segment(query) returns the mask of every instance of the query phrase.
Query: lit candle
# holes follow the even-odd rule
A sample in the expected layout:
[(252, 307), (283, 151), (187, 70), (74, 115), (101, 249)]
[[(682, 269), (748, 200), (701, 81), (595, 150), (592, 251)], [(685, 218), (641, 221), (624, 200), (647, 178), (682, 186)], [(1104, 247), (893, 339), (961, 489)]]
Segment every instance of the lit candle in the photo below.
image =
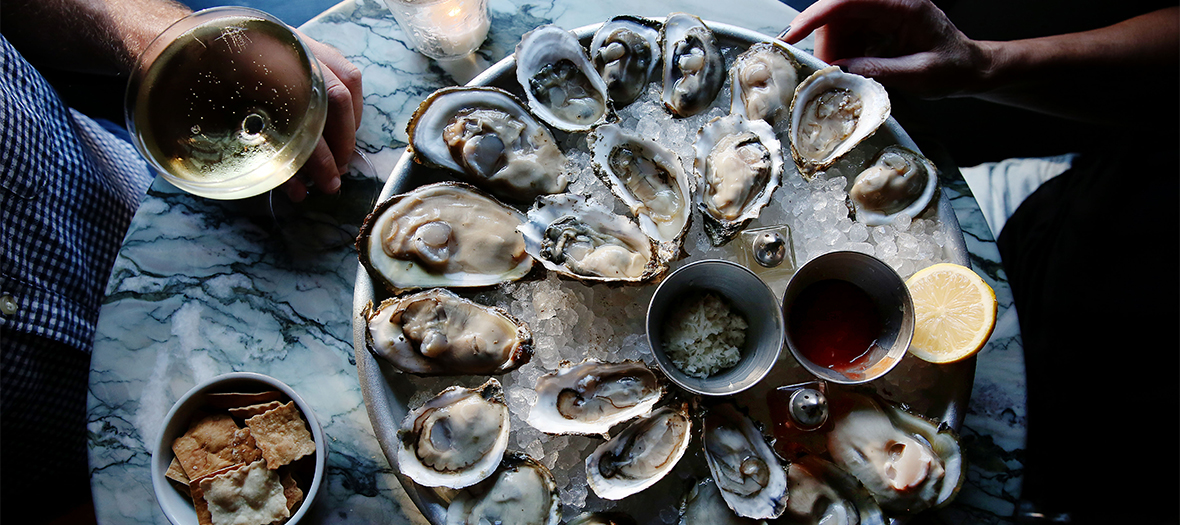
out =
[(427, 56), (440, 60), (450, 60), (465, 57), (479, 47), (486, 37), (490, 24), (487, 12), (486, 0), (386, 0), (387, 5), (417, 51)]

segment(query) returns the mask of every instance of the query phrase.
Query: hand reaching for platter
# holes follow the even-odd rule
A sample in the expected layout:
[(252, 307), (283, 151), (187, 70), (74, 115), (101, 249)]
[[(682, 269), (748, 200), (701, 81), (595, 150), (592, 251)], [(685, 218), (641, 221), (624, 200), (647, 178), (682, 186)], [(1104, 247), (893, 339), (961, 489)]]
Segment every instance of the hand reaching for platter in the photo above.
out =
[(781, 38), (792, 45), (814, 31), (816, 35), (815, 55), (819, 58), (853, 73), (874, 78), (887, 86), (898, 87), (924, 98), (936, 98), (967, 94), (966, 89), (986, 66), (986, 58), (978, 43), (968, 38), (954, 26), (944, 13), (928, 0), (821, 0), (808, 8), (792, 21), (791, 27)]

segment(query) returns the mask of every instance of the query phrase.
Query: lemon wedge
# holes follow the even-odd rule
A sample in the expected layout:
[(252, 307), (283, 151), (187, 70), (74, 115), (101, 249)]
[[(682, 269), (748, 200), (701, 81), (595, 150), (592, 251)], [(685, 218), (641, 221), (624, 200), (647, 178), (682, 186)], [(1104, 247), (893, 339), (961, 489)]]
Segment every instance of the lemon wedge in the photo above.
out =
[(939, 263), (918, 271), (906, 281), (914, 304), (915, 326), (909, 352), (923, 360), (934, 363), (950, 363), (964, 359), (978, 352), (987, 342), (995, 326), (997, 304), (994, 292), (990, 286), (970, 268), (950, 263)]

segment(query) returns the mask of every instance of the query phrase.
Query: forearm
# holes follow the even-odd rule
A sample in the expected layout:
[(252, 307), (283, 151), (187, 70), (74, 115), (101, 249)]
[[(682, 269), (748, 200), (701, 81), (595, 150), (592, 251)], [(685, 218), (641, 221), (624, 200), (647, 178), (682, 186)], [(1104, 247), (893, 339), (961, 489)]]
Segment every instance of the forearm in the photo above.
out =
[(132, 67), (140, 52), (166, 27), (190, 12), (188, 8), (171, 0), (4, 0), (3, 5), (3, 33), (30, 61), (55, 68), (81, 71), (111, 73), (127, 73)]
[(1167, 8), (1106, 27), (1086, 32), (1006, 42), (977, 42), (985, 58), (976, 89), (969, 94), (984, 99), (1075, 119), (1110, 122), (1123, 116), (1115, 112), (1132, 105), (1150, 106), (1152, 99), (1175, 105), (1179, 84), (1177, 79), (1180, 68), (1180, 8)]

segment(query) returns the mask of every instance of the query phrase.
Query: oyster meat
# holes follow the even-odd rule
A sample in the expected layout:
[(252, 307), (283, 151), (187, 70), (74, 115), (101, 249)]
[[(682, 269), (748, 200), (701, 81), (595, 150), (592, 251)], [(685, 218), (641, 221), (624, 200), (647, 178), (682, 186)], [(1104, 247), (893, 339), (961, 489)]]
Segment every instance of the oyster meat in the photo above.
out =
[(679, 511), (679, 525), (696, 525), (700, 524), (715, 525), (765, 525), (765, 521), (738, 516), (729, 508), (715, 482), (709, 478), (705, 478), (692, 486), (683, 499)]
[(534, 262), (525, 249), (525, 241), (516, 230), (526, 220), (523, 214), (468, 184), (452, 182), (442, 182), (423, 186), (393, 197), (382, 203), (366, 218), (359, 232), (356, 245), (360, 262), (392, 292), (435, 287), (477, 287), (495, 285), (520, 279), (531, 271)]
[(938, 184), (937, 169), (931, 161), (916, 152), (897, 146), (888, 146), (878, 153), (872, 164), (854, 179), (849, 195), (856, 208), (856, 219), (870, 226), (886, 225), (901, 213), (916, 218), (934, 202)]
[(584, 49), (572, 33), (552, 25), (545, 25), (525, 34), (515, 51), (517, 80), (525, 91), (529, 105), (537, 116), (555, 128), (569, 132), (586, 132), (595, 126), (615, 119), (610, 102), (607, 85), (589, 60)]
[(784, 47), (771, 42), (761, 42), (754, 44), (736, 58), (729, 72), (732, 96), (731, 103), (731, 112), (752, 120), (764, 120), (773, 125), (781, 121), (785, 123), (798, 81), (796, 61)]
[(733, 404), (723, 403), (709, 408), (704, 423), (703, 441), (706, 459), (711, 473), (727, 504), (737, 515), (755, 519), (773, 519), (783, 514), (787, 504), (788, 492), (786, 471), (765, 440), (764, 436), (751, 419), (743, 414)]
[(872, 135), (889, 117), (891, 106), (888, 95), (883, 86), (871, 79), (842, 71), (835, 65), (816, 71), (797, 86), (791, 105), (790, 127), (788, 132), (793, 159), (801, 175), (809, 181), (817, 172), (827, 169), (862, 141)]
[(567, 161), (549, 130), (528, 112), (513, 95), (497, 87), (445, 87), (430, 95), (419, 107), (408, 124), (407, 131), (411, 149), (419, 162), (452, 170), (464, 175), (466, 180), (506, 200), (525, 203), (531, 202), (537, 195), (562, 192), (569, 183), (563, 169)]
[(592, 38), (590, 49), (591, 59), (606, 84), (613, 107), (617, 109), (627, 106), (638, 98), (646, 89), (660, 62), (659, 23), (649, 19), (628, 15), (619, 15), (604, 23)]
[(889, 523), (878, 505), (856, 479), (830, 462), (810, 454), (791, 464), (788, 471), (788, 484), (790, 496), (786, 513), (776, 522), (785, 525), (885, 525)]
[(606, 363), (591, 359), (575, 365), (566, 363), (557, 371), (540, 377), (536, 383), (537, 400), (525, 422), (546, 433), (559, 434), (604, 434), (614, 425), (630, 419), (648, 414), (663, 394), (663, 386), (655, 374), (641, 362)]
[(827, 436), (828, 450), (835, 464), (854, 475), (873, 496), (879, 505), (887, 512), (912, 513), (946, 504), (954, 497), (965, 478), (958, 438), (946, 424), (938, 425), (895, 406), (861, 394), (846, 392), (834, 398), (832, 427)]
[(626, 132), (617, 125), (608, 124), (596, 128), (588, 137), (594, 171), (630, 209), (645, 234), (659, 242), (669, 259), (678, 251), (681, 240), (688, 229), (692, 210), (691, 203), (695, 185), (684, 170), (680, 157), (655, 141), (644, 139)]
[(704, 223), (705, 230), (713, 244), (718, 246), (726, 243), (734, 237), (752, 220), (758, 217), (762, 209), (770, 202), (773, 192), (780, 186), (784, 164), (781, 145), (769, 124), (761, 120), (750, 120), (734, 114), (712, 120), (700, 129), (694, 145), (695, 155), (694, 168), (701, 181), (698, 204)]
[(398, 431), (397, 467), (400, 472), (419, 484), (429, 487), (463, 488), (479, 482), (491, 475), (499, 465), (506, 449), (509, 436), (509, 412), (500, 383), (493, 378), (480, 387), (469, 389), (457, 386), (448, 388), (407, 415)]
[(691, 420), (688, 415), (686, 404), (660, 408), (649, 415), (632, 423), (618, 434), (597, 448), (586, 460), (586, 473), (589, 486), (599, 497), (610, 500), (618, 500), (643, 490), (654, 484), (674, 468), (685, 452), (691, 440)]
[(529, 211), (527, 222), (518, 227), (525, 238), (526, 250), (550, 270), (588, 282), (643, 282), (662, 274), (667, 264), (659, 258), (656, 244), (632, 221), (591, 202), (581, 195), (565, 193), (539, 197)]
[(376, 308), (366, 312), (368, 330), (366, 335), (367, 347), (375, 354), (387, 360), (400, 370), (422, 376), (472, 374), (477, 375), (502, 374), (515, 369), (529, 361), (532, 354), (532, 336), (527, 326), (502, 309), (478, 304), (444, 289), (437, 288), (410, 295), (387, 299)]
[(492, 476), (480, 483), (459, 492), (447, 508), (446, 525), (512, 524), (517, 525), (556, 525), (560, 523), (561, 513), (560, 497), (553, 476), (545, 466), (523, 453), (509, 451)]
[(666, 108), (676, 116), (685, 117), (699, 113), (711, 105), (721, 89), (725, 80), (725, 65), (714, 34), (700, 18), (686, 13), (673, 13), (668, 16), (661, 31), (661, 44), (663, 59), (663, 79), (662, 100)]

